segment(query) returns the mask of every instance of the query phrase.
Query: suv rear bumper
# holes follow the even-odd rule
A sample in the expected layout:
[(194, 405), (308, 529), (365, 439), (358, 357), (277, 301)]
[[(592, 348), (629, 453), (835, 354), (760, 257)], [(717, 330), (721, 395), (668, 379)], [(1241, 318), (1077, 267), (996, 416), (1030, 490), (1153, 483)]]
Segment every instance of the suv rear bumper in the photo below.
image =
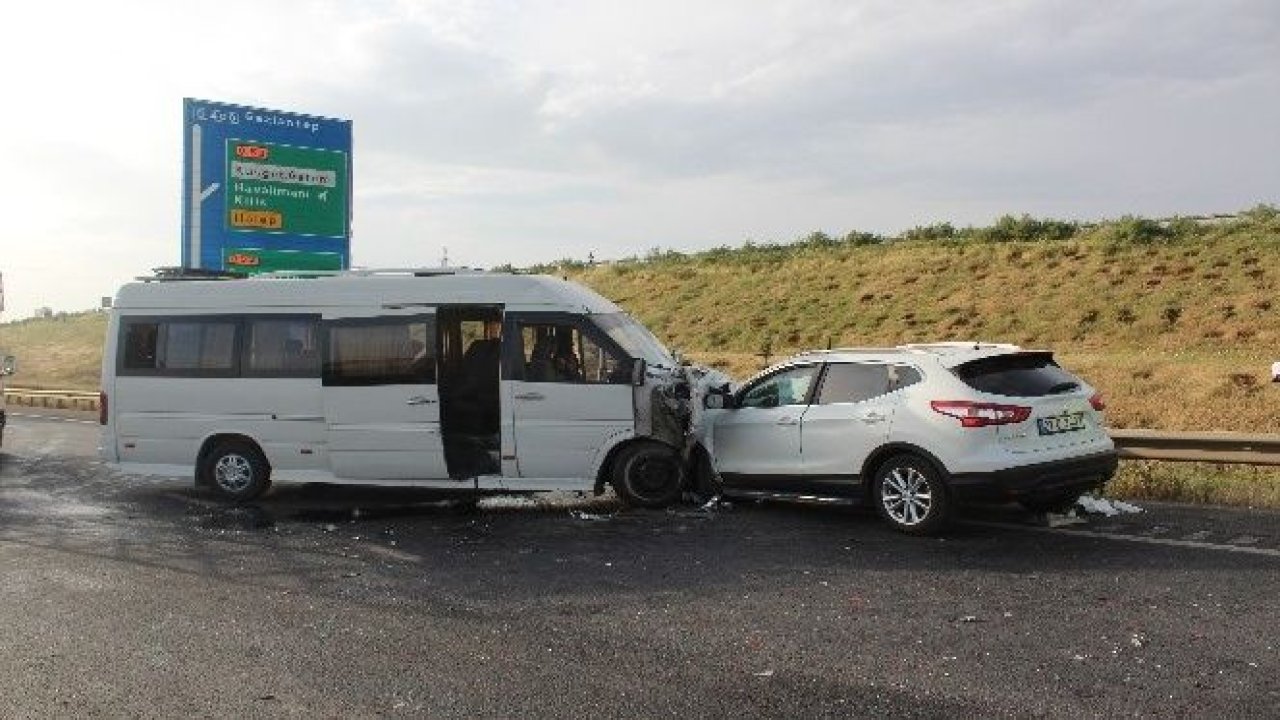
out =
[(1118, 465), (1117, 453), (1113, 450), (1062, 460), (1016, 467), (985, 473), (963, 473), (950, 476), (950, 485), (957, 500), (996, 502), (1047, 499), (1073, 492), (1082, 492), (1100, 487), (1114, 475)]

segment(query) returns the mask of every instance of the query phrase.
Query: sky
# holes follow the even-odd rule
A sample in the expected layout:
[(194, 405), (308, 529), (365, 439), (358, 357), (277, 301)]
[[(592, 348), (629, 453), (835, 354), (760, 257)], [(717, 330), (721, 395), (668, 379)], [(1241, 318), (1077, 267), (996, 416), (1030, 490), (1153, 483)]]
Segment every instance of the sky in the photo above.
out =
[(1005, 213), (1071, 219), (1231, 212), (1280, 200), (1280, 8), (1274, 0), (1031, 1), (869, 0), (610, 0), (94, 1), (8, 2), (0, 12), (0, 219), (0, 260), (7, 321), (27, 317), (38, 307), (69, 311), (93, 308), (129, 279), (180, 262), (183, 97), (190, 97), (352, 120), (354, 137), (353, 261), (365, 267), (436, 266), (446, 251), (451, 264), (475, 267), (643, 255), (655, 248), (686, 251), (860, 230), (893, 233), (931, 222), (986, 224)]

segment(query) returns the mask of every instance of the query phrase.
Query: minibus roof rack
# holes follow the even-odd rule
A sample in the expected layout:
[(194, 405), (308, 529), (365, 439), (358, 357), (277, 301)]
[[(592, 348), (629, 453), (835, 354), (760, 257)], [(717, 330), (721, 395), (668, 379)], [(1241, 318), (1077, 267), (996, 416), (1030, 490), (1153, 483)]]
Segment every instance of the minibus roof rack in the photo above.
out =
[(162, 267), (152, 268), (153, 276), (142, 276), (136, 279), (145, 282), (159, 282), (180, 281), (245, 279), (247, 275), (241, 272), (192, 268), (178, 266), (176, 267)]
[(254, 278), (277, 279), (302, 278), (343, 277), (406, 276), (421, 277), (484, 274), (485, 270), (462, 267), (407, 267), (403, 268), (355, 268), (347, 270), (282, 270), (256, 274)]
[(250, 275), (244, 272), (183, 267), (159, 267), (153, 269), (153, 275), (137, 277), (138, 281), (151, 282), (193, 281), (248, 279), (300, 279), (334, 277), (412, 276), (425, 277), (486, 274), (485, 270), (478, 268), (456, 267), (357, 268), (348, 270), (280, 270)]

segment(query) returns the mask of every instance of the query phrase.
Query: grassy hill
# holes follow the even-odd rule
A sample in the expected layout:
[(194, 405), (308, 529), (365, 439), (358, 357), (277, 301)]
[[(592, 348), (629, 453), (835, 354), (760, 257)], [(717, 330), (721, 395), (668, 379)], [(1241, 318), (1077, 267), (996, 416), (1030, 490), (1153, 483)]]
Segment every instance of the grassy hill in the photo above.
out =
[[(765, 354), (775, 360), (803, 348), (974, 339), (1009, 342), (1055, 350), (1065, 364), (1105, 391), (1116, 426), (1280, 432), (1280, 387), (1269, 384), (1269, 363), (1280, 358), (1280, 213), (1261, 207), (1216, 225), (1181, 220), (1163, 224), (1131, 218), (1089, 226), (1067, 226), (1026, 219), (1006, 219), (989, 229), (920, 228), (895, 241), (869, 243), (862, 233), (835, 240), (819, 233), (799, 243), (714, 250), (693, 255), (653, 252), (646, 258), (589, 266), (568, 261), (545, 269), (585, 283), (630, 310), (672, 347), (743, 377), (763, 366)], [(1002, 226), (1030, 226), (1032, 232), (993, 232)]]
[[(978, 339), (1054, 349), (1065, 364), (1105, 391), (1115, 426), (1280, 432), (1280, 385), (1269, 384), (1269, 363), (1280, 359), (1280, 212), (1262, 206), (1232, 219), (1211, 223), (1178, 220), (1162, 223), (1135, 218), (1085, 225), (1007, 217), (990, 227), (957, 229), (946, 224), (914, 229), (895, 239), (854, 232), (837, 239), (818, 232), (794, 243), (721, 248), (697, 254), (653, 251), (647, 257), (596, 265), (567, 261), (537, 269), (584, 282), (628, 309), (665, 341), (694, 359), (719, 366), (741, 378), (795, 350), (831, 346)], [(96, 389), (105, 314), (91, 312), (0, 324), (0, 347), (20, 357), (15, 385)]]
[(99, 310), (79, 313), (62, 313), (49, 318), (21, 320), (0, 324), (0, 351), (16, 356), (19, 370), (8, 382), (14, 386), (57, 389), (97, 390), (99, 384), (102, 348), (105, 332), (107, 315)]

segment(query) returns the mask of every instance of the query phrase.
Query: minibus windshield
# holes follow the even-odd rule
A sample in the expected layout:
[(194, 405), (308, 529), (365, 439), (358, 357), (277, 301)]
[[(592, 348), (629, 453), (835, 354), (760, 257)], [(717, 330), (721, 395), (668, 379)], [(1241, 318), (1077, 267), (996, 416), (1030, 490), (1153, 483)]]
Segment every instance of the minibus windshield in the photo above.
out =
[(591, 319), (603, 330), (626, 352), (634, 358), (643, 358), (649, 365), (672, 368), (677, 364), (670, 353), (649, 330), (625, 313), (593, 314)]

